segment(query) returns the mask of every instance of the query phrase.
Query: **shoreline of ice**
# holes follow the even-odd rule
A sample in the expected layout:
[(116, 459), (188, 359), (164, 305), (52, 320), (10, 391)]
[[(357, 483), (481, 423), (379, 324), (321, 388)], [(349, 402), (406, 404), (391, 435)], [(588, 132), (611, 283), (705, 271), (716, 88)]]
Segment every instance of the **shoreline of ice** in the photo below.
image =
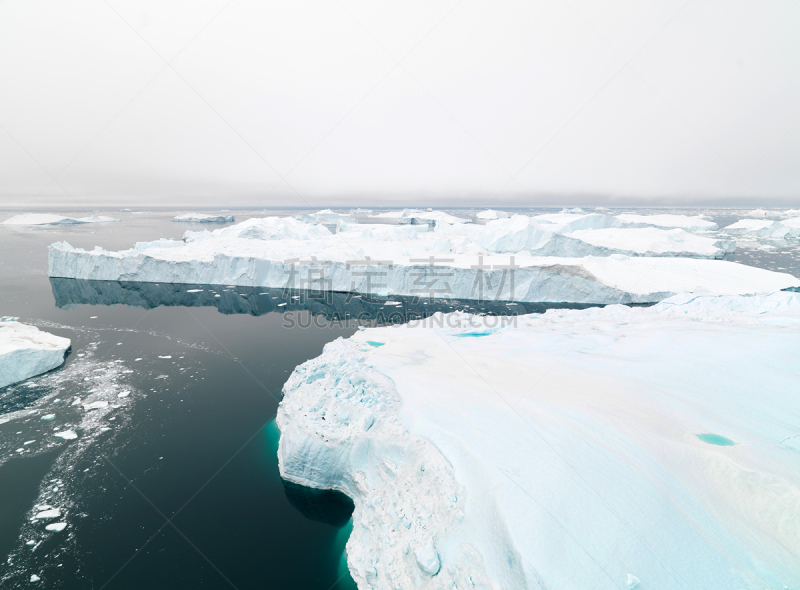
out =
[(795, 392), (800, 350), (800, 293), (781, 292), (758, 297), (679, 295), (649, 308), (611, 307), (519, 317), (518, 325), (496, 330), (480, 329), (481, 317), (456, 314), (452, 322), (437, 322), (437, 317), (402, 327), (372, 328), (326, 345), (322, 355), (299, 366), (285, 385), (277, 420), (280, 431), (279, 458), (282, 477), (304, 485), (342, 491), (354, 499), (353, 532), (347, 546), (348, 565), (360, 588), (448, 588), (470, 579), (473, 588), (579, 588), (618, 589), (635, 579), (643, 588), (756, 589), (785, 587), (800, 578), (800, 456), (790, 442), (800, 428)]

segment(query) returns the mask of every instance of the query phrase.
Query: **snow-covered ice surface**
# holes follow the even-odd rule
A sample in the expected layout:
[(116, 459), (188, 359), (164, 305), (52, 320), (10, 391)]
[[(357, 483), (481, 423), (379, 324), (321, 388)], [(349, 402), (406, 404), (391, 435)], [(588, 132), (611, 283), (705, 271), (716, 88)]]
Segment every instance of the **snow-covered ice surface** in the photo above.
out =
[(16, 321), (0, 321), (0, 388), (32, 377), (53, 369), (63, 364), (65, 354), (70, 346), (70, 340), (40, 330), (34, 326), (27, 325)]
[[(253, 286), (447, 298), (476, 299), (482, 289), (484, 297), (499, 300), (592, 304), (656, 302), (677, 293), (696, 291), (743, 294), (762, 293), (800, 284), (798, 278), (723, 261), (686, 258), (682, 256), (717, 257), (730, 249), (730, 245), (715, 238), (693, 235), (680, 229), (638, 228), (610, 228), (606, 214), (578, 215), (579, 223), (570, 225), (570, 234), (559, 233), (522, 214), (481, 225), (437, 223), (433, 232), (427, 225), (413, 226), (340, 223), (335, 234), (325, 226), (291, 218), (256, 218), (212, 232), (186, 232), (183, 241), (167, 240), (139, 243), (130, 250), (112, 252), (97, 248), (89, 252), (59, 241), (49, 247), (49, 276), (93, 280)], [(582, 233), (587, 223), (602, 226)], [(551, 224), (563, 230), (569, 220)], [(662, 256), (630, 256), (642, 253)]]
[(731, 235), (743, 235), (768, 238), (777, 238), (781, 239), (790, 238), (800, 238), (800, 224), (796, 223), (796, 219), (789, 219), (786, 223), (774, 220), (760, 219), (742, 219), (724, 228), (724, 232)]
[(16, 215), (2, 222), (3, 225), (76, 225), (90, 223), (114, 222), (119, 220), (112, 217), (106, 216), (98, 216), (94, 215), (77, 218), (51, 214), (35, 213), (25, 213)]
[(347, 546), (348, 565), (360, 588), (672, 588), (753, 590), (795, 588), (800, 575), (800, 455), (791, 443), (800, 435), (800, 406), (796, 403), (800, 356), (800, 293), (778, 292), (762, 296), (678, 295), (647, 309), (618, 306), (517, 317), (515, 323), (487, 325), (487, 318), (455, 313), (400, 327), (372, 328), (327, 345), (322, 355), (299, 366), (287, 382), (276, 422), (281, 430), (279, 461), (283, 477), (304, 485), (340, 490), (354, 499), (353, 531)]
[(487, 209), (476, 214), (476, 219), (487, 220), (491, 220), (510, 217), (507, 212), (497, 210)]
[(235, 221), (235, 217), (232, 215), (213, 215), (194, 212), (190, 212), (177, 215), (171, 221), (177, 222), (200, 223), (230, 223)]
[(712, 231), (718, 229), (718, 225), (702, 216), (690, 216), (675, 214), (661, 214), (647, 215), (623, 213), (615, 217), (626, 226), (631, 227), (649, 227), (678, 228), (690, 231)]

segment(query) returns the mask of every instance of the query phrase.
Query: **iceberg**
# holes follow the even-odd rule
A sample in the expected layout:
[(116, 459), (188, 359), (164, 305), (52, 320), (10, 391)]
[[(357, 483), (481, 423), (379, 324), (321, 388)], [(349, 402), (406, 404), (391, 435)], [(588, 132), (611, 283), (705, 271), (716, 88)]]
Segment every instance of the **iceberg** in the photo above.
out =
[(489, 209), (476, 213), (476, 219), (487, 220), (491, 220), (510, 217), (507, 212)]
[(629, 214), (620, 214), (615, 217), (626, 227), (646, 227), (679, 228), (688, 231), (715, 231), (719, 228), (717, 224), (708, 220), (701, 216), (691, 216), (672, 214), (657, 214), (651, 215)]
[(727, 226), (722, 230), (726, 233), (733, 236), (756, 237), (778, 239), (796, 238), (800, 237), (800, 226), (795, 219), (786, 220), (782, 222), (764, 219), (743, 219)]
[(407, 223), (412, 224), (418, 223), (422, 221), (431, 221), (437, 224), (455, 224), (470, 223), (470, 220), (452, 215), (441, 211), (435, 211), (431, 209), (424, 210), (418, 209), (405, 209), (401, 211), (392, 211), (375, 214), (371, 216), (374, 219), (394, 220), (401, 224)]
[(3, 225), (74, 225), (90, 223), (116, 222), (118, 220), (112, 217), (91, 215), (87, 217), (78, 218), (49, 214), (27, 213), (14, 216), (0, 223)]
[[(368, 295), (577, 304), (652, 303), (678, 293), (704, 291), (734, 294), (764, 293), (800, 285), (800, 278), (725, 261), (676, 257), (690, 248), (696, 256), (716, 257), (722, 247), (709, 237), (694, 236), (669, 230), (615, 229), (630, 238), (626, 251), (552, 232), (523, 215), (479, 225), (437, 225), (434, 232), (425, 227), (343, 224), (334, 234), (322, 224), (309, 224), (296, 219), (275, 217), (256, 219), (213, 231), (186, 232), (183, 241), (161, 240), (136, 244), (132, 249), (112, 253), (99, 247), (87, 252), (62, 241), (49, 246), (49, 276), (85, 280), (222, 285), (359, 293)], [(628, 256), (637, 252), (652, 253), (658, 248), (661, 256)]]
[(569, 236), (589, 244), (633, 256), (671, 256), (686, 257), (721, 258), (735, 252), (735, 243), (730, 240), (721, 240), (717, 238), (696, 235), (679, 228), (668, 230), (649, 227), (637, 228), (582, 230), (573, 231)]
[(232, 215), (211, 215), (194, 212), (191, 212), (178, 215), (172, 219), (173, 222), (196, 223), (230, 223), (235, 221), (235, 217)]
[(63, 364), (66, 351), (70, 348), (71, 341), (67, 338), (60, 337), (40, 330), (38, 328), (14, 321), (0, 322), (0, 387), (4, 387), (51, 370)]
[[(465, 314), (441, 314), (400, 327), (370, 328), (327, 344), (322, 355), (299, 366), (286, 382), (276, 421), (281, 433), (278, 453), (281, 476), (299, 485), (341, 491), (354, 500), (353, 529), (347, 544), (347, 565), (359, 587), (389, 588), (634, 588), (755, 589), (792, 587), (800, 577), (800, 456), (790, 442), (800, 429), (796, 392), (800, 358), (800, 293), (780, 292), (756, 296), (683, 294), (644, 309), (617, 305), (517, 317), (514, 323), (487, 327), (489, 318)], [(732, 443), (726, 446), (698, 436), (711, 433)]]

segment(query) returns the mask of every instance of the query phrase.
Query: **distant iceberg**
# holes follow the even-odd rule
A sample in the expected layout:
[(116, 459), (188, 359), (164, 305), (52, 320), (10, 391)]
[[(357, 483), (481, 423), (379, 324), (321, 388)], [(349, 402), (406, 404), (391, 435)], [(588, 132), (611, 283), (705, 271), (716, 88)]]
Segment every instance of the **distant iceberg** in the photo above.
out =
[(95, 223), (116, 222), (118, 219), (106, 216), (98, 216), (94, 215), (78, 218), (50, 214), (30, 213), (26, 213), (13, 216), (2, 222), (2, 225), (75, 225), (91, 223)]
[(713, 237), (696, 236), (680, 230), (614, 228), (605, 233), (560, 234), (528, 217), (519, 215), (482, 224), (437, 224), (433, 232), (426, 226), (398, 226), (343, 223), (332, 232), (326, 226), (289, 218), (273, 217), (254, 219), (214, 231), (186, 232), (183, 241), (167, 240), (139, 243), (130, 250), (111, 252), (98, 248), (88, 252), (61, 241), (49, 247), (49, 276), (90, 280), (254, 286), (433, 298), (582, 304), (653, 303), (677, 293), (702, 291), (737, 294), (765, 293), (800, 284), (800, 278), (725, 261), (684, 258), (688, 254), (717, 258), (730, 248)]
[(515, 324), (486, 329), (486, 317), (462, 314), (440, 315), (401, 327), (368, 329), (326, 345), (322, 355), (299, 366), (287, 381), (276, 422), (280, 429), (279, 464), (282, 477), (301, 485), (341, 491), (354, 499), (353, 530), (347, 545), (347, 564), (358, 586), (386, 590), (397, 588), (593, 588), (665, 588), (752, 589), (793, 587), (800, 576), (800, 462), (791, 441), (800, 427), (796, 394), (800, 357), (800, 293), (779, 292), (763, 296), (678, 295), (648, 309), (619, 306), (518, 317)]
[(781, 222), (772, 220), (762, 219), (742, 219), (724, 228), (723, 232), (733, 236), (754, 237), (778, 239), (796, 238), (800, 238), (800, 224), (798, 219), (789, 219)]
[(0, 388), (40, 374), (53, 369), (63, 364), (65, 354), (71, 343), (69, 339), (41, 331), (35, 327), (20, 323), (16, 321), (0, 322)]
[(213, 215), (191, 212), (178, 215), (172, 219), (173, 222), (196, 223), (230, 223), (235, 221), (235, 217), (232, 215)]
[(505, 218), (509, 217), (507, 212), (489, 209), (476, 213), (476, 219), (487, 220), (491, 220)]

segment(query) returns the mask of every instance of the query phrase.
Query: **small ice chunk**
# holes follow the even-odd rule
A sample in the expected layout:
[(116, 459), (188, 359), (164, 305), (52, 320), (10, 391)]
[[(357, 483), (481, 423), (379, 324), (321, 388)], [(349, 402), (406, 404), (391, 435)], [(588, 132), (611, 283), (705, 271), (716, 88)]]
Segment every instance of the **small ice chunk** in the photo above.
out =
[(628, 572), (627, 577), (626, 585), (629, 590), (633, 590), (639, 586), (640, 582), (639, 578), (629, 573)]
[(205, 290), (201, 289), (191, 289), (186, 291), (188, 293), (204, 292), (203, 291)]
[(38, 575), (34, 574), (33, 573), (30, 577), (30, 582), (33, 583), (40, 581), (41, 579)]
[(429, 543), (416, 549), (414, 553), (420, 570), (430, 576), (436, 575), (440, 569), (440, 561), (438, 553), (432, 543)]
[(33, 440), (28, 440), (30, 441), (26, 441), (22, 444), (25, 446), (32, 444), (37, 441)]
[(159, 355), (159, 357), (157, 358), (164, 359), (170, 359), (172, 358), (171, 355)]
[(83, 405), (84, 410), (93, 410), (106, 408), (109, 405), (108, 401), (100, 400), (102, 401), (97, 401), (86, 404)]
[(39, 520), (46, 519), (59, 518), (61, 515), (60, 509), (56, 508), (45, 510), (38, 512), (34, 518)]
[(129, 396), (130, 392), (131, 391), (128, 390), (121, 392), (118, 394), (118, 398), (124, 398)]
[(136, 362), (143, 360), (140, 356), (139, 358), (134, 359), (135, 363)]
[(60, 522), (56, 523), (50, 524), (45, 527), (46, 531), (56, 532), (60, 532), (64, 530), (66, 528), (67, 524), (66, 522)]
[(55, 414), (51, 414), (53, 413), (49, 414), (48, 414), (41, 416), (40, 420), (45, 421), (51, 421), (55, 419)]
[(36, 541), (34, 540), (28, 540), (26, 543), (27, 546), (31, 546), (35, 545)]
[(71, 430), (60, 431), (62, 432), (57, 432), (53, 435), (57, 438), (60, 438), (64, 440), (73, 440), (78, 438), (77, 434), (74, 430), (70, 429)]

